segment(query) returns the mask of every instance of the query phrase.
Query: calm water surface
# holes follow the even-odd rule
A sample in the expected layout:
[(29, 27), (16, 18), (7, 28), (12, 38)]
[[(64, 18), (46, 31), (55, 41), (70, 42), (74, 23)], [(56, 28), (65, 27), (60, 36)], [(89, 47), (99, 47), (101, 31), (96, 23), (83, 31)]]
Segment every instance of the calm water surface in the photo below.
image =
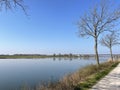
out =
[[(93, 58), (84, 60), (85, 59), (77, 59), (69, 60), (59, 59), (53, 60), (52, 58), (50, 59), (46, 58), (48, 59), (0, 59), (0, 90), (15, 90), (15, 88), (18, 88), (25, 84), (32, 86), (33, 86), (43, 81), (58, 80), (60, 78), (61, 78), (68, 73), (70, 73), (74, 72), (80, 68), (81, 68), (87, 65), (91, 64), (95, 64), (96, 62)], [(104, 62), (106, 59), (107, 58), (104, 58), (100, 59), (100, 62)]]

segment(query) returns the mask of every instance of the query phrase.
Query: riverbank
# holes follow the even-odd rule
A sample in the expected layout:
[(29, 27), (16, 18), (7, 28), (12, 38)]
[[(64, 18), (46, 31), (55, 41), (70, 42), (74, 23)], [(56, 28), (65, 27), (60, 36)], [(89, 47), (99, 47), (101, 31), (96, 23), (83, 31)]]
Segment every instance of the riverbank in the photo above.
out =
[[(117, 66), (119, 62), (107, 62), (100, 64), (99, 68), (97, 65), (90, 65), (83, 68), (75, 72), (76, 73), (69, 74), (65, 76), (57, 82), (51, 82), (47, 84), (38, 85), (32, 90), (87, 90), (89, 89), (94, 85), (102, 78), (106, 75)], [(26, 86), (21, 89), (22, 90), (28, 90), (30, 89)]]
[(120, 90), (120, 63), (118, 66), (107, 75), (103, 78), (95, 85), (93, 86), (91, 90), (101, 90), (99, 89), (106, 90)]

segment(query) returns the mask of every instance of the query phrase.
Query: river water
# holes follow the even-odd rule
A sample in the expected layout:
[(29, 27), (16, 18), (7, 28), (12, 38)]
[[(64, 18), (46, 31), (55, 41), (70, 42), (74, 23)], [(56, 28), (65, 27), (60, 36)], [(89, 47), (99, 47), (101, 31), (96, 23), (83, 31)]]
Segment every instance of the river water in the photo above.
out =
[[(69, 59), (59, 58), (55, 59), (51, 58), (48, 58), (44, 59), (0, 59), (0, 90), (17, 90), (14, 88), (19, 88), (26, 84), (30, 86), (34, 86), (40, 83), (41, 82), (51, 81), (60, 79), (61, 78), (65, 75), (69, 73), (76, 72), (74, 71), (78, 70), (78, 69), (91, 64), (96, 64), (96, 60), (93, 58), (83, 58)], [(104, 57), (102, 57), (101, 59), (100, 57), (100, 62), (104, 62), (108, 59)]]

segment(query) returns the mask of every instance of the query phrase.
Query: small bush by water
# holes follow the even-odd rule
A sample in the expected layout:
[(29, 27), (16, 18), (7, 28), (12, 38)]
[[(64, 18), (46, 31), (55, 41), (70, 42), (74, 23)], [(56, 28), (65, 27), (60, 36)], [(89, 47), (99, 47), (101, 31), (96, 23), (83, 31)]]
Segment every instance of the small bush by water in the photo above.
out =
[(86, 90), (90, 88), (97, 82), (106, 75), (114, 68), (118, 65), (119, 62), (107, 62), (100, 64), (100, 66), (94, 65), (90, 65), (83, 68), (75, 72), (76, 73), (69, 74), (63, 77), (62, 79), (57, 82), (51, 82), (47, 84), (44, 84), (36, 86), (35, 89), (27, 89), (30, 90)]

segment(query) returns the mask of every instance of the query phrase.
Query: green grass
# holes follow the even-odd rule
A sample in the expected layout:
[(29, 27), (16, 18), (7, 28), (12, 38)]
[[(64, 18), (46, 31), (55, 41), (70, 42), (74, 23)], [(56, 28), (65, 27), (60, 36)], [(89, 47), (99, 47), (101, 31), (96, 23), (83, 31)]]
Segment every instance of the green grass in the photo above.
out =
[(30, 89), (30, 87), (29, 87), (25, 85), (25, 86), (20, 89), (23, 90), (87, 90), (89, 89), (94, 85), (101, 79), (105, 76), (119, 64), (119, 62), (107, 62), (100, 64), (99, 68), (97, 65), (90, 65), (83, 68), (71, 74), (69, 74), (63, 77), (63, 78), (56, 82), (49, 82), (48, 84), (46, 83), (41, 84), (34, 87), (34, 89)]
[[(96, 71), (96, 73), (94, 73), (89, 76), (87, 76), (86, 80), (84, 80), (83, 82), (81, 82), (75, 87), (76, 89), (75, 90), (87, 90), (90, 89), (94, 84), (96, 84), (100, 79), (107, 75), (112, 70), (118, 65), (118, 62), (114, 62), (114, 63), (106, 63), (105, 65), (103, 64), (100, 65), (100, 67), (98, 68), (99, 70)], [(106, 65), (106, 66), (105, 66)], [(91, 67), (90, 68), (91, 68)]]
[(75, 72), (76, 73), (69, 74), (65, 76), (60, 80), (59, 81), (54, 83), (50, 83), (47, 85), (40, 85), (36, 87), (38, 88), (33, 90), (87, 90), (89, 89), (95, 84), (102, 78), (106, 75), (117, 66), (119, 62), (107, 62), (100, 64), (99, 68), (97, 65), (90, 65), (83, 68)]

